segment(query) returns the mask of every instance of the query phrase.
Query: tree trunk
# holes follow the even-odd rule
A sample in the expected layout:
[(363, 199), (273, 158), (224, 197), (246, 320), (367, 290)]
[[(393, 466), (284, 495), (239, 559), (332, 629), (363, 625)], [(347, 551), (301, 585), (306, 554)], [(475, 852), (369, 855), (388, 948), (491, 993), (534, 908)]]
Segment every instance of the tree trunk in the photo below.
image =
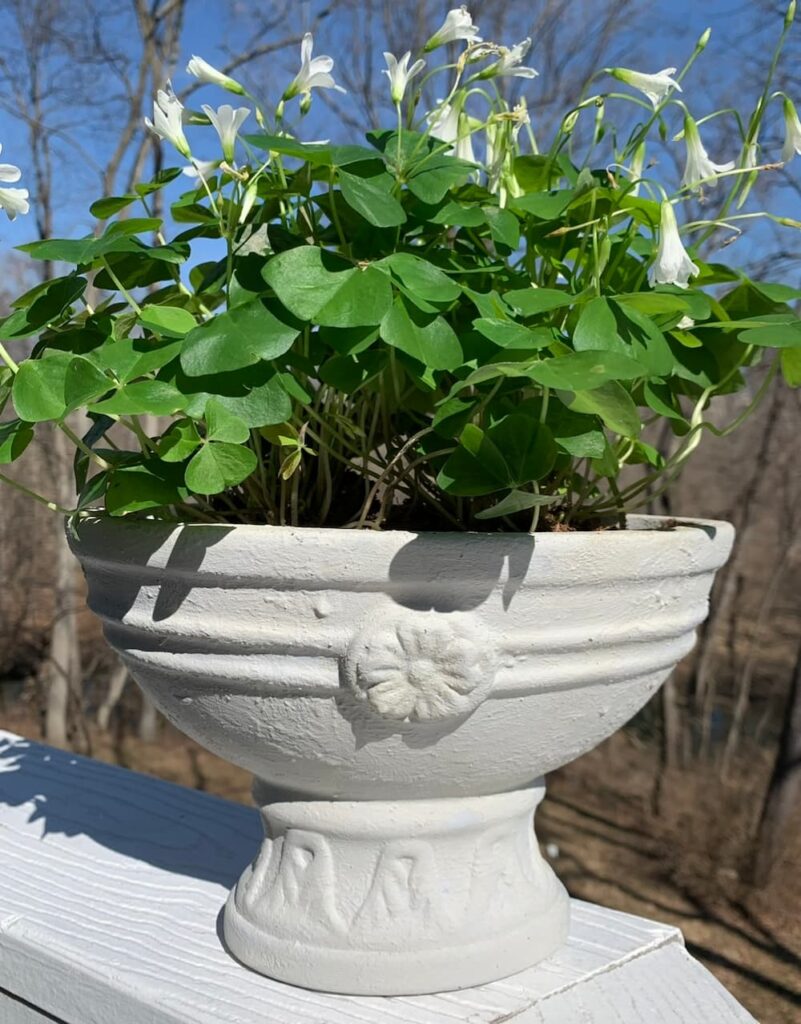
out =
[(122, 696), (128, 679), (128, 670), (120, 661), (110, 675), (106, 695), (98, 709), (97, 720), (99, 726), (103, 731), (108, 731), (112, 713)]
[(731, 766), (741, 742), (750, 703), (754, 676), (762, 649), (762, 641), (769, 619), (772, 614), (779, 588), (791, 559), (789, 551), (775, 568), (764, 594), (746, 662), (738, 684), (732, 719), (724, 747), (721, 762), (721, 774), (725, 778), (730, 774)]
[(759, 887), (766, 885), (780, 858), (783, 845), (790, 831), (798, 823), (798, 810), (801, 805), (801, 647), (799, 647), (788, 700), (777, 758), (767, 792), (758, 832), (754, 869), (754, 880)]
[(715, 645), (719, 633), (737, 614), (736, 602), (739, 594), (738, 577), (738, 563), (746, 529), (764, 477), (763, 468), (768, 462), (776, 425), (781, 417), (783, 391), (774, 382), (767, 405), (762, 414), (763, 427), (757, 450), (750, 460), (752, 471), (730, 519), (736, 530), (735, 540), (728, 564), (719, 572), (713, 588), (709, 616), (699, 631), (699, 640), (695, 654), (695, 669), (693, 675), (695, 711), (701, 722), (701, 736), (698, 755), (705, 760), (711, 756), (712, 739), (711, 726), (716, 697), (714, 679), (716, 662)]
[(662, 746), (660, 767), (656, 775), (651, 795), (652, 812), (658, 817), (660, 817), (665, 786), (672, 772), (677, 769), (682, 758), (682, 748), (681, 743), (682, 729), (681, 712), (678, 702), (678, 690), (675, 675), (671, 674), (663, 686), (661, 694), (662, 706)]
[(151, 743), (156, 742), (158, 737), (159, 721), (159, 714), (155, 706), (149, 698), (143, 692), (142, 697), (142, 704), (138, 727), (138, 735), (141, 740)]
[[(70, 703), (80, 705), (82, 686), (82, 669), (78, 630), (76, 590), (76, 576), (77, 564), (68, 546), (64, 532), (64, 523), (60, 516), (53, 516), (55, 557), (53, 588), (53, 623), (50, 636), (49, 655), (43, 669), (43, 680), (46, 704), (45, 719), (45, 737), (50, 744), (64, 748), (70, 746)], [(58, 501), (69, 508), (74, 499), (71, 476), (71, 461), (65, 437), (60, 431), (53, 431), (51, 439), (51, 452), (50, 471), (57, 485)]]

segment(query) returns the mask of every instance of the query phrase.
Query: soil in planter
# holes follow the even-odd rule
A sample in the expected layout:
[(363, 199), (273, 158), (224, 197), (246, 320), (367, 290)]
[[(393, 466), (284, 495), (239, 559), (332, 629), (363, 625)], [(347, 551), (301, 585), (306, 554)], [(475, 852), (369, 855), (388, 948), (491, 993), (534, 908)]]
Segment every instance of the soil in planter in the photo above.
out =
[[(451, 532), (456, 531), (529, 533), (535, 513), (531, 509), (514, 515), (490, 519), (479, 519), (470, 514), (471, 499), (463, 499), (451, 509), (442, 505), (441, 511), (433, 504), (419, 498), (415, 500), (396, 500), (384, 509), (379, 495), (375, 497), (368, 516), (364, 520), (364, 528), (418, 532)], [(322, 523), (319, 508), (307, 507), (301, 502), (296, 511), (296, 524), (301, 527), (352, 527), (359, 522), (366, 496), (364, 479), (352, 473), (340, 481), (335, 501)], [(617, 514), (602, 516), (565, 516), (559, 508), (541, 506), (535, 532), (555, 532), (596, 531), (625, 528), (625, 518)], [(265, 518), (265, 510), (243, 507), (234, 511), (228, 502), (212, 498), (211, 508), (221, 521), (255, 524), (292, 525), (289, 521), (278, 524)], [(491, 506), (499, 497), (495, 494), (475, 505), (474, 511)]]

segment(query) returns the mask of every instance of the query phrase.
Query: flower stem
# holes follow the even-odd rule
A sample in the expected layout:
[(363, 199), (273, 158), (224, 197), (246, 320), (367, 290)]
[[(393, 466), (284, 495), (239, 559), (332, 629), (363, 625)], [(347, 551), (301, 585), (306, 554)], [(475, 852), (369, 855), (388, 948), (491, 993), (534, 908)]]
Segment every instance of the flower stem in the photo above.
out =
[(67, 509), (55, 502), (50, 500), (0, 472), (0, 481), (8, 485), (32, 499), (44, 505), (49, 509), (68, 516), (72, 514), (71, 510)]
[(347, 241), (340, 219), (334, 194), (334, 169), (332, 166), (329, 176), (329, 193), (332, 219), (343, 249), (349, 257), (351, 253), (350, 247)]
[(119, 292), (123, 295), (133, 309), (137, 314), (141, 314), (142, 310), (140, 305), (136, 301), (121, 282), (112, 269), (106, 257), (101, 257), (103, 265)]
[(10, 370), (14, 374), (18, 373), (19, 366), (12, 358), (4, 347), (0, 342), (0, 356)]
[(67, 438), (86, 456), (103, 470), (107, 470), (111, 468), (110, 464), (85, 444), (81, 438), (76, 434), (72, 430), (65, 422), (61, 421), (58, 425)]

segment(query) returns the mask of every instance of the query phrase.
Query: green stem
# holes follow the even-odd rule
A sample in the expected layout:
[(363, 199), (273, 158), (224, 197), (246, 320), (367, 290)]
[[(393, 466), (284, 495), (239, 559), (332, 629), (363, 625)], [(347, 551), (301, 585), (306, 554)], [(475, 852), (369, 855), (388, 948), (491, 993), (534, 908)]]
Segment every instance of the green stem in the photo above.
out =
[(335, 169), (332, 167), (329, 173), (329, 193), (332, 219), (342, 247), (346, 254), (350, 257), (351, 253), (350, 245), (347, 241), (339, 216), (334, 193), (334, 185)]
[(356, 523), (357, 528), (364, 528), (372, 504), (382, 483), (386, 479), (389, 472), (411, 448), (424, 437), (433, 432), (433, 428), (426, 427), (412, 436), (399, 450), (389, 462), (370, 490), (366, 498), (360, 514)]
[(119, 292), (123, 295), (133, 309), (137, 314), (141, 314), (142, 311), (140, 306), (121, 282), (112, 269), (106, 257), (101, 257), (103, 265)]
[(157, 449), (144, 430), (136, 416), (131, 416), (130, 420), (125, 420), (121, 419), (120, 422), (134, 433), (140, 442), (143, 452), (156, 453)]
[(104, 471), (111, 468), (110, 464), (85, 444), (82, 439), (69, 428), (65, 422), (62, 421), (57, 424), (67, 438), (84, 454)]
[[(750, 120), (744, 143), (746, 149), (752, 143), (756, 141), (767, 104), (771, 87), (777, 68), (779, 59), (788, 33), (792, 25), (791, 21), (786, 20), (774, 51), (768, 75), (761, 95)], [(747, 179), (738, 176), (720, 211), (720, 219), (725, 219), (744, 183)], [(711, 226), (703, 235), (697, 244), (701, 245), (709, 238), (716, 228)], [(752, 169), (742, 169), (749, 177), (753, 173)]]
[[(775, 359), (751, 403), (727, 426), (721, 429), (704, 420), (697, 420), (684, 438), (682, 445), (659, 472), (650, 474), (620, 493), (620, 499), (628, 507), (628, 502), (654, 483), (664, 477), (669, 481), (676, 477), (689, 457), (698, 446), (701, 435), (705, 429), (718, 438), (726, 437), (739, 428), (746, 419), (759, 407), (779, 369), (779, 361)], [(591, 511), (604, 511), (619, 504), (605, 499), (590, 507)], [(703, 408), (704, 396), (698, 402), (699, 409)], [(707, 398), (711, 396), (709, 390), (705, 394)], [(717, 387), (724, 387), (724, 381)], [(736, 372), (741, 362), (732, 372)]]
[[(538, 504), (534, 506), (531, 524), (529, 528), (529, 534), (533, 534), (536, 532), (539, 522), (542, 506)], [(540, 492), (538, 483), (535, 481), (532, 486), (534, 494), (539, 494)]]
[(68, 516), (72, 514), (71, 510), (65, 508), (57, 503), (50, 500), (0, 472), (0, 481), (8, 485), (32, 499), (44, 505), (49, 509)]
[(191, 162), (197, 172), (199, 180), (201, 181), (204, 189), (210, 201), (212, 212), (220, 220), (220, 215), (217, 205), (204, 176), (195, 160), (192, 158)]
[(14, 374), (18, 373), (19, 366), (12, 358), (4, 347), (0, 342), (0, 356), (10, 370)]

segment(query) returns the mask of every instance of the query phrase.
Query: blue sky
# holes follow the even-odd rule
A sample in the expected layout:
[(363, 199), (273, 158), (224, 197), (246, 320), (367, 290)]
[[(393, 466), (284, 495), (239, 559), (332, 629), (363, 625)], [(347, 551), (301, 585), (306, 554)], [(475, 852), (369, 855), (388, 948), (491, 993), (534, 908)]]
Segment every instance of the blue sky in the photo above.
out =
[[(742, 59), (767, 60), (767, 52), (761, 41), (751, 52), (733, 53), (730, 41), (736, 37), (750, 6), (748, 0), (654, 0), (646, 4), (641, 26), (641, 43), (652, 64), (647, 71), (681, 63), (702, 31), (711, 24), (714, 34), (703, 60), (706, 69), (703, 90), (693, 77), (687, 80), (685, 94), (701, 115), (715, 108), (715, 84), (730, 85)], [(204, 0), (191, 6), (182, 41), (184, 58), (199, 52), (212, 62), (222, 59), (219, 48), (220, 16), (230, 14), (235, 0)], [(58, 183), (61, 194), (57, 227), (58, 234), (73, 236), (88, 232), (91, 222), (86, 212), (90, 202), (98, 193), (91, 175), (78, 173), (65, 166)], [(7, 160), (22, 166), (24, 183), (27, 158), (23, 125), (0, 108), (0, 141), (3, 145), (2, 162)], [(341, 63), (349, 57), (349, 42), (331, 17), (316, 37), (316, 52), (328, 52)], [(35, 226), (30, 218), (20, 218), (12, 224), (0, 213), (0, 253), (34, 236)], [(795, 195), (781, 193), (781, 213), (801, 217), (801, 205)], [(307, 127), (310, 132), (324, 131), (325, 109), (319, 102)], [(174, 79), (178, 88), (187, 82), (183, 57)], [(309, 2), (300, 2), (295, 9), (298, 28), (302, 27), (304, 9), (309, 10)], [(480, 25), (482, 3), (468, 4)], [(288, 55), (278, 58), (282, 66), (290, 68), (296, 57)], [(102, 147), (90, 141), (88, 147), (102, 160)], [(534, 100), (541, 85), (535, 80), (530, 86), (530, 95)], [(713, 153), (714, 159), (732, 158), (736, 153)], [(777, 131), (780, 121), (778, 104), (772, 120)], [(537, 66), (537, 42), (535, 38), (531, 62)], [(753, 102), (754, 97), (742, 96), (743, 105)], [(795, 27), (796, 37), (801, 36), (801, 21)], [(591, 25), (576, 26), (581, 31), (591, 31)], [(631, 30), (622, 22), (621, 33)], [(489, 7), (494, 0), (485, 0), (483, 7)], [(801, 174), (800, 157), (796, 164)]]

